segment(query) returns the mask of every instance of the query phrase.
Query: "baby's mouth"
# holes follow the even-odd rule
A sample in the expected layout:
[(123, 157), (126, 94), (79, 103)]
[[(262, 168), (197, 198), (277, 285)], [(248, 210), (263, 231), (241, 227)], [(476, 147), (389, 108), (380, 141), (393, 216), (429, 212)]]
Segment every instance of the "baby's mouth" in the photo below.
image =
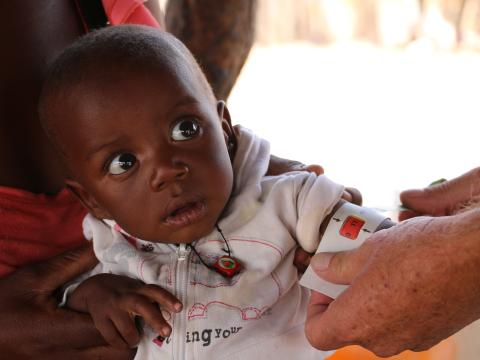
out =
[(206, 208), (204, 202), (200, 201), (193, 202), (189, 202), (174, 209), (164, 220), (166, 224), (174, 226), (185, 226), (195, 222), (199, 220), (204, 216), (206, 212)]

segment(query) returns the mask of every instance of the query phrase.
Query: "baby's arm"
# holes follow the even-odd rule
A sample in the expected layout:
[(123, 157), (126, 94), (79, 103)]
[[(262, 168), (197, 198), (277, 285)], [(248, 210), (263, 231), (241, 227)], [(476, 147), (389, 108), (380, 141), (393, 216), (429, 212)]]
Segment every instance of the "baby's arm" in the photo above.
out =
[[(336, 212), (346, 201), (342, 198), (337, 203), (333, 208), (331, 212), (326, 216), (322, 223), (319, 232), (320, 242), (326, 229), (332, 217)], [(385, 218), (378, 226), (374, 231), (375, 232), (392, 227), (397, 223), (393, 222), (390, 218)]]
[[(322, 175), (317, 177), (310, 174), (308, 175), (300, 175), (295, 178), (297, 186), (296, 208), (298, 216), (296, 226), (296, 237), (300, 246), (306, 251), (311, 253), (318, 252), (336, 252), (357, 247), (370, 235), (374, 232), (395, 225), (392, 221), (371, 209), (365, 208), (349, 203), (342, 199), (344, 188)], [(301, 285), (311, 288), (333, 297), (345, 287), (339, 286), (334, 289), (317, 278), (310, 267), (306, 271), (300, 282)], [(296, 258), (300, 257), (297, 251)]]
[(169, 336), (171, 332), (171, 327), (165, 320), (161, 312), (161, 308), (176, 313), (182, 311), (182, 305), (177, 298), (157, 285), (145, 284), (138, 280), (124, 276), (104, 273), (91, 277), (79, 285), (69, 296), (66, 303), (69, 308), (90, 314), (96, 327), (108, 343), (119, 348), (131, 348), (136, 346), (140, 339), (139, 333), (135, 323), (135, 317), (140, 316), (156, 332), (165, 337)]
[[(320, 227), (319, 236), (320, 245), (318, 247), (317, 252), (335, 252), (351, 250), (361, 245), (371, 234), (383, 229), (388, 228), (396, 224), (394, 222), (371, 209), (365, 208), (339, 200), (329, 213), (323, 220)], [(317, 277), (313, 270), (309, 266), (300, 280), (301, 285), (326, 295), (331, 298), (335, 298), (347, 288), (347, 285), (333, 284), (321, 279)]]

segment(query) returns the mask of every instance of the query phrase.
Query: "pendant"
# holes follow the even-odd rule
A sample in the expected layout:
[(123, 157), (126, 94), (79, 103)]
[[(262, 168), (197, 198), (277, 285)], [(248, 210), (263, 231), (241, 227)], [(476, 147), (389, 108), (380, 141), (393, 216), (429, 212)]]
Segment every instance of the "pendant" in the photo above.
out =
[(223, 276), (228, 278), (232, 278), (234, 276), (241, 270), (242, 266), (240, 262), (234, 258), (226, 255), (224, 255), (217, 259), (217, 260), (213, 266), (216, 272), (217, 272)]

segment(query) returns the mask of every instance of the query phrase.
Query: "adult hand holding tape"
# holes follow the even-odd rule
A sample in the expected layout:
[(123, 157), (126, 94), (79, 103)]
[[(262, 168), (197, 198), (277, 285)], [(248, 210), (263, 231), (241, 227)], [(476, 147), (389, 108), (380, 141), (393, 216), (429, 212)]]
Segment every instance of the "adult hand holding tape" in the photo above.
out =
[[(480, 231), (480, 207), (474, 202), (480, 192), (480, 167), (455, 179), (420, 190), (412, 190), (401, 193), (402, 202), (416, 213), (431, 214), (439, 217), (418, 217), (402, 222), (391, 228), (373, 234), (359, 247), (351, 251), (322, 253), (313, 257), (311, 265), (317, 275), (332, 282), (351, 285), (334, 300), (320, 293), (312, 291), (305, 330), (310, 343), (318, 349), (328, 350), (354, 344), (360, 345), (380, 356), (391, 356), (408, 349), (416, 351), (426, 350), (480, 317)], [(451, 214), (451, 210), (473, 201), (474, 205), (458, 214)]]
[[(332, 213), (333, 213), (326, 221), (327, 226), (323, 232), (317, 253), (331, 253), (352, 250), (362, 245), (369, 236), (378, 230), (387, 228), (395, 224), (388, 218), (372, 209), (363, 207), (347, 202), (341, 202)], [(303, 286), (319, 292), (332, 298), (335, 298), (343, 292), (349, 286), (341, 282), (339, 283), (332, 283), (318, 277), (312, 268), (313, 264), (310, 265), (299, 282)], [(328, 257), (323, 256), (322, 261), (328, 260)]]

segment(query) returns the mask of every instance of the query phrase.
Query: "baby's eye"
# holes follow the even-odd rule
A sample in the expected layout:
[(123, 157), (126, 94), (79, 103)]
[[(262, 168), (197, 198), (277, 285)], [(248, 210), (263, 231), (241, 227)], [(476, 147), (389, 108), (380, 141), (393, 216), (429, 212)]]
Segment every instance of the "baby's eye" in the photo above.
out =
[(177, 122), (173, 128), (171, 132), (171, 138), (175, 141), (183, 141), (188, 140), (194, 137), (198, 134), (199, 130), (199, 126), (196, 120), (192, 118), (186, 118), (188, 119), (183, 119)]
[(111, 174), (115, 175), (119, 175), (124, 173), (134, 166), (134, 165), (137, 161), (135, 156), (129, 153), (123, 153), (116, 156), (115, 156), (108, 166), (108, 172)]

